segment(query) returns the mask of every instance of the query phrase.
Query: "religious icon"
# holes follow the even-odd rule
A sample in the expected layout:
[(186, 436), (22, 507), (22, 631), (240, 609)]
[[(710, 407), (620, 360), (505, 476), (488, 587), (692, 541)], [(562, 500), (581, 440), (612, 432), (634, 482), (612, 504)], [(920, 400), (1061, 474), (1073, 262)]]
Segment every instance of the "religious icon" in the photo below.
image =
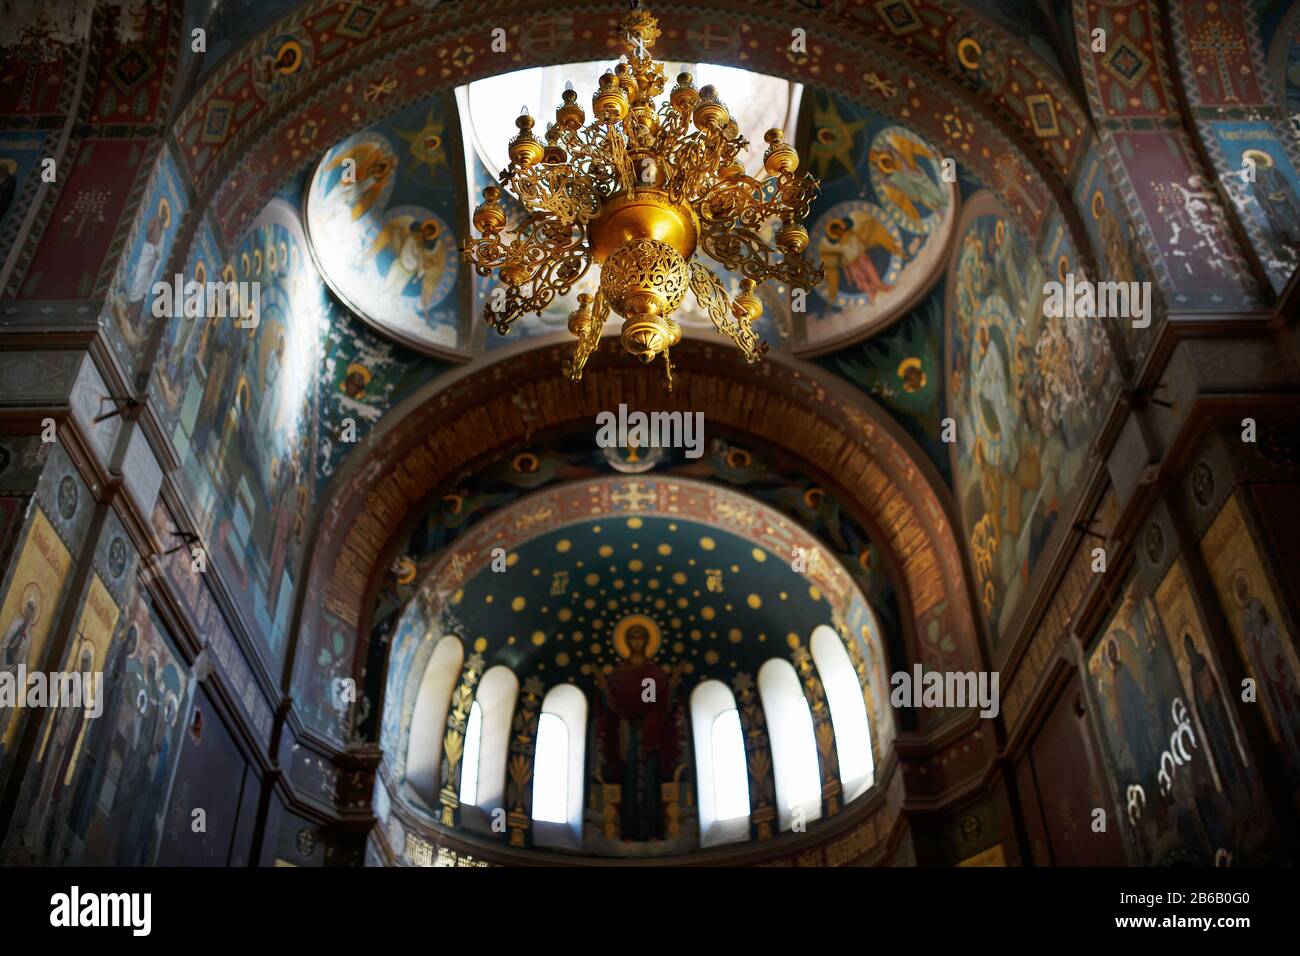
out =
[(878, 133), (873, 140), (869, 152), (872, 185), (897, 225), (911, 232), (923, 234), (932, 230), (949, 204), (949, 192), (941, 178), (937, 156), (929, 145), (905, 128), (892, 127)]
[(902, 383), (904, 390), (910, 393), (917, 393), (927, 385), (927, 378), (921, 359), (914, 356), (908, 356), (897, 366), (897, 374)]
[(1159, 765), (1159, 756), (1163, 743), (1160, 739), (1161, 721), (1156, 718), (1154, 705), (1149, 698), (1141, 680), (1121, 654), (1119, 639), (1130, 641), (1127, 633), (1121, 629), (1116, 629), (1106, 643), (1105, 651), (1109, 681), (1102, 687), (1103, 701), (1121, 735), (1121, 740), (1127, 751), (1127, 769), (1132, 777), (1140, 779)]
[(75, 480), (70, 476), (65, 476), (60, 482), (56, 494), (59, 513), (64, 520), (71, 520), (76, 513), (78, 498), (78, 494)]
[(383, 224), (369, 250), (386, 281), (386, 294), (393, 296), (418, 296), (420, 310), (427, 310), (438, 302), (446, 292), (449, 284), (445, 280), (454, 246), (450, 232), (437, 217), (431, 216), (421, 219), (414, 215), (398, 215)]
[[(36, 582), (27, 584), (21, 599), (19, 616), (10, 623), (0, 644), (0, 674), (7, 674), (16, 684), (18, 668), (26, 664), (33, 637), (33, 629), (39, 619), (41, 610), (41, 591)], [(0, 707), (0, 738), (2, 738), (17, 708), (13, 707)]]
[(366, 366), (358, 362), (353, 362), (347, 366), (345, 378), (339, 385), (339, 389), (352, 399), (360, 399), (372, 379), (372, 374)]
[(1250, 188), (1253, 196), (1264, 215), (1274, 242), (1286, 247), (1294, 254), (1296, 246), (1300, 246), (1300, 198), (1283, 171), (1278, 168), (1273, 155), (1258, 149), (1250, 149), (1243, 152), (1243, 157), (1251, 161), (1255, 168), (1255, 178)]
[[(69, 786), (74, 775), (83, 737), (88, 728), (91, 709), (90, 701), (86, 700), (81, 707), (72, 706), (70, 701), (55, 709), (55, 715), (36, 759), (41, 781), (33, 806), (34, 813), (26, 828), (24, 841), (43, 858), (48, 858), (56, 832), (50, 821), (57, 823), (63, 816), (65, 797), (70, 796)], [(88, 681), (94, 671), (95, 651), (83, 633), (78, 635), (83, 642), (78, 658), (77, 670)]]
[(624, 841), (643, 841), (665, 838), (665, 827), (660, 784), (671, 781), (681, 751), (676, 689), (685, 665), (678, 663), (667, 672), (652, 660), (662, 641), (660, 628), (652, 618), (634, 614), (616, 624), (612, 643), (624, 662), (605, 674), (598, 667), (592, 670), (598, 689), (597, 701), (598, 741), (604, 762), (621, 786), (621, 834)]
[(125, 287), (117, 290), (113, 297), (113, 307), (120, 331), (133, 348), (143, 343), (148, 317), (151, 313), (152, 303), (146, 301), (154, 283), (154, 277), (162, 261), (164, 236), (172, 221), (171, 206), (166, 197), (160, 197), (155, 212), (145, 225), (144, 239)]
[[(862, 208), (850, 209), (828, 221), (824, 227), (825, 237), (817, 247), (826, 267), (827, 288), (825, 294), (833, 309), (843, 305), (838, 301), (842, 284), (851, 295), (865, 295), (868, 304), (873, 303), (878, 295), (892, 291), (895, 285), (884, 277), (896, 276), (903, 254), (901, 238), (868, 204), (853, 203)], [(875, 250), (883, 250), (884, 256), (872, 257)]]
[(1114, 212), (1107, 208), (1104, 194), (1099, 190), (1095, 190), (1091, 200), (1091, 213), (1097, 222), (1104, 251), (1113, 281), (1128, 283), (1137, 281), (1120, 222)]
[(1229, 789), (1237, 784), (1238, 768), (1230, 738), (1232, 731), (1227, 709), (1222, 697), (1219, 684), (1207, 659), (1198, 649), (1191, 633), (1187, 632), (1183, 634), (1184, 649), (1190, 669), (1191, 694), (1193, 707), (1202, 729), (1203, 736), (1208, 739), (1210, 753), (1224, 789)]
[(1294, 675), (1286, 659), (1279, 630), (1263, 601), (1253, 594), (1248, 573), (1239, 569), (1232, 579), (1232, 592), (1241, 616), (1241, 630), (1245, 637), (1245, 647), (1250, 673), (1257, 681), (1259, 694), (1268, 704), (1276, 724), (1275, 735), (1293, 768), (1300, 768), (1300, 695)]

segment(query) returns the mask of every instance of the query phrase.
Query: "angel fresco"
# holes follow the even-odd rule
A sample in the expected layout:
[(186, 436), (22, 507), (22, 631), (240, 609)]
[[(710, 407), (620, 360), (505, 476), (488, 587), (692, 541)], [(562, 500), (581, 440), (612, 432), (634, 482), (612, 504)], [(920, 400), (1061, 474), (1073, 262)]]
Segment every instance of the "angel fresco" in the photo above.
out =
[[(460, 321), (451, 294), (460, 274), (455, 234), (443, 216), (458, 193), (452, 177), (441, 175), (446, 163), (441, 117), (424, 108), (419, 117), (408, 110), (344, 141), (323, 157), (313, 176), (307, 192), (306, 221), (314, 257), (325, 283), (365, 322), (408, 343), (446, 348), (458, 346)], [(408, 119), (423, 123), (412, 128)]]
[[(882, 279), (881, 272), (890, 275), (896, 271), (894, 265), (904, 253), (897, 231), (892, 232), (869, 205), (854, 203), (857, 207), (831, 219), (824, 227), (824, 237), (817, 247), (826, 271), (826, 296), (833, 310), (841, 309), (840, 295), (842, 288), (851, 295), (865, 295), (868, 304), (874, 303), (879, 294), (894, 290), (894, 284)], [(872, 254), (883, 249), (883, 258)]]
[[(806, 318), (792, 317), (792, 342), (819, 352), (868, 338), (871, 332), (886, 328), (915, 308), (942, 272), (958, 220), (960, 189), (955, 176), (948, 175), (941, 152), (923, 138), (872, 109), (832, 96), (814, 99), (813, 119), (814, 129), (809, 164), (822, 180), (822, 190), (814, 204), (808, 251), (823, 259), (826, 280), (814, 293), (826, 303)], [(910, 387), (919, 390), (918, 371), (909, 365)]]
[(453, 269), (450, 265), (454, 246), (449, 232), (436, 216), (418, 217), (412, 214), (403, 214), (392, 218), (385, 222), (370, 247), (369, 254), (375, 258), (376, 267), (385, 280), (384, 294), (394, 296), (418, 296), (420, 311), (429, 310), (446, 292), (444, 280)]
[(913, 233), (929, 232), (938, 217), (948, 206), (949, 194), (939, 176), (939, 159), (929, 146), (909, 131), (898, 127), (891, 127), (879, 133), (873, 140), (869, 153), (872, 183), (886, 207), (902, 214), (897, 224)]
[(331, 177), (335, 186), (339, 189), (342, 204), (349, 208), (352, 220), (361, 219), (391, 186), (391, 179), (397, 167), (395, 156), (385, 142), (362, 141), (342, 151), (325, 166), (326, 173), (338, 170), (337, 178)]

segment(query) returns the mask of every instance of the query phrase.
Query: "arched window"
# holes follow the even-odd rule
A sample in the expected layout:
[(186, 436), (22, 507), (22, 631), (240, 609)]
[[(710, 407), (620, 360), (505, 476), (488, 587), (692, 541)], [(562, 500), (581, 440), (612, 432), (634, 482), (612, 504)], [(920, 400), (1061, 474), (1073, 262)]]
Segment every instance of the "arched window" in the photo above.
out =
[(821, 781), (812, 718), (799, 678), (792, 664), (786, 660), (773, 658), (759, 669), (757, 682), (770, 740), (781, 830), (788, 830), (798, 821), (809, 823), (821, 816)]
[(437, 807), (441, 782), (439, 776), (445, 726), (452, 692), (460, 675), (464, 654), (462, 642), (456, 637), (448, 636), (441, 639), (433, 649), (418, 690), (412, 715), (407, 754), (406, 780), (412, 790), (430, 807)]
[(568, 761), (568, 731), (563, 720), (553, 713), (541, 713), (539, 721), (535, 752), (535, 765), (532, 815), (536, 822), (563, 823), (567, 821)]
[(518, 689), (518, 679), (509, 667), (498, 665), (487, 670), (479, 683), (467, 726), (461, 775), (461, 822), (472, 829), (489, 830), (492, 812), (503, 805), (510, 732)]
[(467, 720), (463, 752), (461, 774), (461, 782), (459, 798), (462, 805), (474, 806), (477, 802), (482, 726), (482, 707), (478, 700), (474, 700)]
[(874, 773), (869, 721), (862, 689), (848, 653), (837, 633), (825, 624), (814, 629), (810, 643), (812, 657), (825, 689), (834, 731), (843, 798), (846, 802), (855, 798), (872, 785)]
[(544, 699), (538, 726), (534, 762), (532, 817), (535, 843), (540, 846), (581, 848), (586, 732), (587, 702), (582, 692), (572, 684), (561, 684), (551, 689)]
[(719, 680), (707, 680), (698, 685), (692, 693), (690, 699), (699, 803), (700, 843), (704, 847), (746, 840), (749, 835), (750, 802), (744, 741), (733, 692)]

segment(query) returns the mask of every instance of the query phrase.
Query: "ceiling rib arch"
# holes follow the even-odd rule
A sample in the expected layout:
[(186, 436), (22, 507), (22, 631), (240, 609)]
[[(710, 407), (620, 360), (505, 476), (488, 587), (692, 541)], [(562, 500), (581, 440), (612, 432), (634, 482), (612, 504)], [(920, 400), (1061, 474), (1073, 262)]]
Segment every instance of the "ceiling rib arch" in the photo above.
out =
[[(703, 411), (706, 423), (818, 464), (851, 511), (881, 546), (887, 566), (892, 562), (909, 655), (930, 667), (972, 669), (985, 657), (967, 572), (956, 536), (952, 505), (937, 473), (908, 436), (865, 396), (818, 367), (783, 356), (770, 358), (757, 374), (729, 349), (712, 342), (687, 340), (679, 348), (680, 386), (669, 395), (616, 357), (618, 342), (604, 342), (582, 383), (574, 386), (554, 374), (566, 347), (562, 336), (551, 336), (481, 358), (442, 377), (390, 413), (355, 452), (328, 487), (310, 548), (312, 558), (295, 612), (298, 640), (321, 643), (341, 634), (349, 649), (338, 656), (339, 676), (357, 676), (365, 660), (374, 600), (403, 535), (434, 496), (477, 464), (548, 431), (595, 421), (596, 414), (626, 401), (630, 409)], [(297, 668), (289, 689), (303, 704), (303, 720), (328, 738), (338, 738), (337, 713), (313, 712), (303, 685), (322, 679), (314, 646), (296, 649)], [(930, 630), (952, 640), (919, 643), (914, 636)]]
[[(740, 5), (719, 23), (735, 27), (725, 43), (710, 51), (713, 62), (755, 70), (776, 69), (799, 81), (831, 90), (904, 122), (943, 145), (1001, 195), (1010, 212), (1035, 236), (1059, 214), (1085, 267), (1096, 261), (1066, 184), (1071, 170), (1084, 152), (1087, 116), (1058, 76), (1002, 27), (954, 4), (919, 0), (906, 5), (915, 21), (887, 20), (881, 11), (839, 15), (791, 2)], [(322, 148), (407, 105), (470, 80), (528, 66), (565, 62), (581, 56), (616, 56), (611, 36), (623, 5), (612, 5), (603, 23), (587, 9), (528, 1), (440, 7), (422, 20), (416, 10), (403, 21), (388, 17), (331, 62), (316, 58), (316, 73), (274, 95), (248, 103), (240, 126), (212, 127), (213, 105), (230, 105), (231, 86), (243, 86), (264, 44), (276, 36), (325, 28), (338, 19), (335, 3), (312, 4), (273, 26), (218, 68), (180, 114), (178, 150), (200, 197), (197, 208), (212, 207), (222, 236), (233, 238), (286, 178), (311, 163)], [(957, 27), (973, 23), (996, 42), (999, 54), (1032, 77), (1037, 94), (1005, 82), (996, 92), (976, 87), (955, 58), (928, 48)], [(667, 27), (656, 51), (668, 59), (698, 60), (704, 39), (688, 25), (693, 12), (675, 3), (657, 9)], [(792, 30), (837, 17), (811, 33), (819, 54), (816, 59), (789, 51)], [(490, 54), (490, 35), (483, 27), (487, 15), (496, 17), (518, 49), (504, 56)], [(556, 24), (571, 32), (554, 38)], [(584, 24), (579, 38), (572, 36), (577, 22)], [(860, 73), (863, 62), (880, 66)], [(542, 42), (540, 23), (552, 39)], [(1037, 112), (1027, 102), (1036, 96)]]

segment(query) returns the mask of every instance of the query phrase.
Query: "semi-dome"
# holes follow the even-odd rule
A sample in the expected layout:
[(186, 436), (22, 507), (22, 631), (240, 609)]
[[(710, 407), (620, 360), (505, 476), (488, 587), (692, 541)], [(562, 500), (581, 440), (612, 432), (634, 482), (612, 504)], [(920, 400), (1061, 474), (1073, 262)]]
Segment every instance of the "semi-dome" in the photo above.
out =
[(427, 571), (393, 633), (382, 740), (394, 757), (395, 793), (411, 826), (488, 836), (509, 830), (513, 846), (607, 856), (668, 856), (793, 831), (795, 835), (868, 791), (890, 719), (876, 720), (884, 699), (884, 653), (875, 616), (852, 578), (798, 525), (765, 504), (702, 482), (658, 476), (605, 478), (538, 492), (484, 519)]

